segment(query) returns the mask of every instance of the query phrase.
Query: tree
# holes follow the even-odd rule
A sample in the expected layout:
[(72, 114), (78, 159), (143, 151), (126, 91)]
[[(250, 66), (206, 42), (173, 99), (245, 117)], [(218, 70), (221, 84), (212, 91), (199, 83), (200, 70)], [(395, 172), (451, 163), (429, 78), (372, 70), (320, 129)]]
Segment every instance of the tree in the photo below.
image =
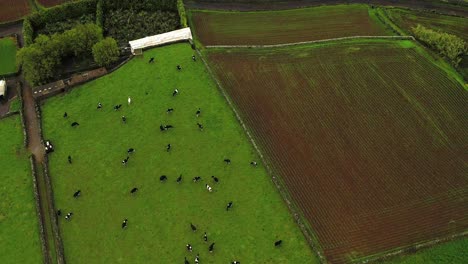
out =
[(101, 66), (108, 66), (114, 62), (118, 60), (119, 54), (119, 49), (116, 40), (110, 37), (108, 37), (96, 43), (92, 48), (92, 51), (94, 59), (97, 64)]
[(65, 32), (64, 34), (67, 34), (67, 39), (70, 39), (71, 47), (75, 56), (84, 56), (91, 55), (91, 52), (93, 45), (100, 41), (103, 37), (101, 28), (95, 24), (91, 23), (82, 25), (81, 24), (70, 30)]
[(454, 66), (457, 67), (461, 60), (463, 55), (466, 54), (468, 49), (465, 41), (457, 36), (449, 34), (444, 32), (436, 31), (426, 28), (419, 24), (411, 29), (419, 40), (426, 43), (442, 55), (449, 59)]

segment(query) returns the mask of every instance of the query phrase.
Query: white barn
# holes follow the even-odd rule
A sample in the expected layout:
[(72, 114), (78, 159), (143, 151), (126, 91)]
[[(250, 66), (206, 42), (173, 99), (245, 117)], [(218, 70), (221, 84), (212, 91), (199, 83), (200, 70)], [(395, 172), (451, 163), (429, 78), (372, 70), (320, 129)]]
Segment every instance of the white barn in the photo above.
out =
[(129, 42), (131, 48), (131, 52), (135, 55), (142, 54), (143, 49), (150, 47), (162, 45), (175, 42), (186, 40), (192, 40), (192, 35), (191, 31), (189, 27), (185, 28), (160, 34), (147, 37), (140, 39), (134, 40)]

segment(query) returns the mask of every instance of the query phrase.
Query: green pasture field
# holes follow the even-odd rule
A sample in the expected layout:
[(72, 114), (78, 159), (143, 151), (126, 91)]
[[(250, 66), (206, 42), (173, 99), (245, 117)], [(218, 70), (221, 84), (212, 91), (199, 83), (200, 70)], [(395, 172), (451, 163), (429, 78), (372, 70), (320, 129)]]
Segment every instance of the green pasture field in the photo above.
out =
[(362, 4), (354, 4), (352, 5), (345, 5), (325, 6), (277, 11), (247, 12), (236, 12), (193, 10), (189, 12), (189, 18), (192, 22), (193, 27), (198, 40), (204, 45), (254, 45), (279, 44), (354, 36), (392, 35), (391, 31), (379, 21), (375, 14), (376, 10)]
[(23, 147), (23, 133), (19, 116), (17, 115), (0, 120), (0, 177), (2, 182), (0, 186), (0, 192), (2, 195), (0, 202), (0, 263), (5, 264), (12, 263), (41, 263), (42, 259), (40, 242), (39, 237), (38, 222), (33, 194), (32, 179), (30, 166), (26, 151)]
[[(184, 255), (193, 263), (196, 253), (200, 254), (201, 263), (228, 263), (236, 259), (244, 263), (318, 263), (263, 166), (253, 167), (249, 162), (260, 160), (229, 107), (208, 74), (201, 60), (192, 61), (193, 51), (188, 44), (175, 44), (143, 52), (145, 57), (136, 57), (115, 72), (75, 89), (63, 96), (50, 99), (42, 106), (45, 137), (55, 144), (56, 151), (49, 156), (50, 168), (57, 208), (64, 214), (74, 212), (71, 222), (61, 216), (59, 221), (67, 263), (183, 263)], [(126, 167), (121, 162), (127, 155), (127, 148), (135, 148)], [(164, 132), (160, 131), (159, 124), (171, 124), (175, 128)], [(121, 222), (128, 218), (128, 228), (122, 231)], [(283, 246), (274, 248), (274, 241), (283, 239)], [(234, 201), (233, 209), (226, 212), (226, 203)], [(210, 254), (207, 247), (215, 241), (215, 251)], [(113, 111), (113, 105), (123, 104), (121, 111)], [(133, 186), (140, 189), (135, 195), (129, 195)], [(190, 254), (184, 246), (189, 243), (194, 247)], [(81, 196), (75, 200), (73, 193), (81, 189)], [(160, 175), (167, 175), (167, 182), (160, 183)], [(202, 237), (206, 230), (209, 243), (204, 243)], [(183, 177), (181, 185), (175, 182), (180, 173)], [(215, 190), (210, 194), (205, 187), (207, 183)], [(222, 161), (228, 157), (233, 162), (228, 166)], [(191, 182), (196, 175), (203, 179), (197, 183)], [(203, 132), (198, 130), (197, 122), (204, 124)], [(211, 175), (219, 177), (219, 183), (213, 183)], [(198, 230), (193, 233), (189, 223), (196, 225)], [(73, 129), (70, 124), (76, 121), (81, 125)], [(171, 96), (175, 87), (179, 90), (178, 96)], [(155, 57), (155, 64), (147, 63), (150, 57)], [(173, 114), (166, 114), (167, 108), (174, 108)], [(198, 119), (195, 114), (199, 107), (202, 112)], [(165, 151), (168, 143), (172, 145), (171, 152)], [(121, 120), (121, 115), (127, 116), (126, 125)], [(175, 69), (179, 63), (183, 67), (180, 72)], [(133, 99), (131, 105), (126, 104), (129, 96)], [(67, 156), (72, 156), (72, 164), (68, 164)], [(98, 102), (102, 103), (103, 109), (97, 110)], [(64, 111), (68, 113), (68, 118), (63, 118)]]
[(16, 72), (16, 52), (17, 48), (16, 43), (14, 39), (10, 37), (6, 37), (4, 38), (0, 38), (0, 76), (3, 75), (12, 73)]
[(468, 238), (462, 238), (454, 241), (446, 242), (442, 244), (429, 248), (421, 250), (413, 254), (409, 255), (404, 255), (396, 257), (384, 263), (386, 264), (438, 264), (442, 263), (459, 264), (465, 264), (468, 259), (468, 251), (466, 250), (468, 247)]

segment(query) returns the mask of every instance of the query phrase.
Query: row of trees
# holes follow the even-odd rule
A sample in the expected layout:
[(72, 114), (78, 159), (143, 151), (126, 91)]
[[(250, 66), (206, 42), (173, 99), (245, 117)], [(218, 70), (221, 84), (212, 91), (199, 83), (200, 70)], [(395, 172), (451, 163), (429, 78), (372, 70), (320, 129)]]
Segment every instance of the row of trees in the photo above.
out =
[(94, 57), (96, 62), (100, 65), (108, 65), (118, 59), (119, 51), (117, 44), (113, 39), (107, 38), (103, 40), (102, 28), (94, 24), (90, 23), (89, 24), (79, 25), (72, 29), (60, 34), (55, 34), (51, 36), (40, 35), (35, 39), (34, 43), (21, 49), (17, 55), (17, 60), (20, 66), (22, 66), (25, 78), (30, 84), (37, 85), (46, 82), (55, 76), (62, 63), (63, 59), (74, 56), (77, 57)]
[(442, 55), (449, 59), (454, 66), (457, 67), (461, 61), (464, 54), (468, 53), (468, 47), (465, 41), (457, 36), (442, 32), (429, 29), (419, 24), (417, 26), (412, 28), (414, 33), (417, 38), (426, 43), (434, 49), (438, 51)]

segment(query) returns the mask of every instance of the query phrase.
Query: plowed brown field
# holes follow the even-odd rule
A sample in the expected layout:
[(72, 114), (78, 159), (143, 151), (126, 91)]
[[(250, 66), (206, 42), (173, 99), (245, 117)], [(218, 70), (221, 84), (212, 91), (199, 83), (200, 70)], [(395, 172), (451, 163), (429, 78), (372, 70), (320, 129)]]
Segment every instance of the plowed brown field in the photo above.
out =
[(285, 49), (209, 50), (207, 56), (215, 72), (253, 134), (274, 170), (282, 176), (291, 194), (316, 233), (330, 263), (340, 263), (460, 232), (468, 228), (468, 154), (467, 112), (468, 92), (429, 61), (411, 41), (375, 42), (298, 47)]
[(27, 0), (0, 0), (0, 23), (5, 22), (18, 20), (24, 16), (30, 13), (30, 8)]
[(254, 12), (232, 12), (210, 11), (192, 11), (191, 15), (197, 36), (204, 45), (256, 45), (279, 44), (354, 36), (366, 36), (387, 35), (391, 34), (377, 18), (373, 9), (369, 9), (367, 5), (338, 5), (278, 11)]

